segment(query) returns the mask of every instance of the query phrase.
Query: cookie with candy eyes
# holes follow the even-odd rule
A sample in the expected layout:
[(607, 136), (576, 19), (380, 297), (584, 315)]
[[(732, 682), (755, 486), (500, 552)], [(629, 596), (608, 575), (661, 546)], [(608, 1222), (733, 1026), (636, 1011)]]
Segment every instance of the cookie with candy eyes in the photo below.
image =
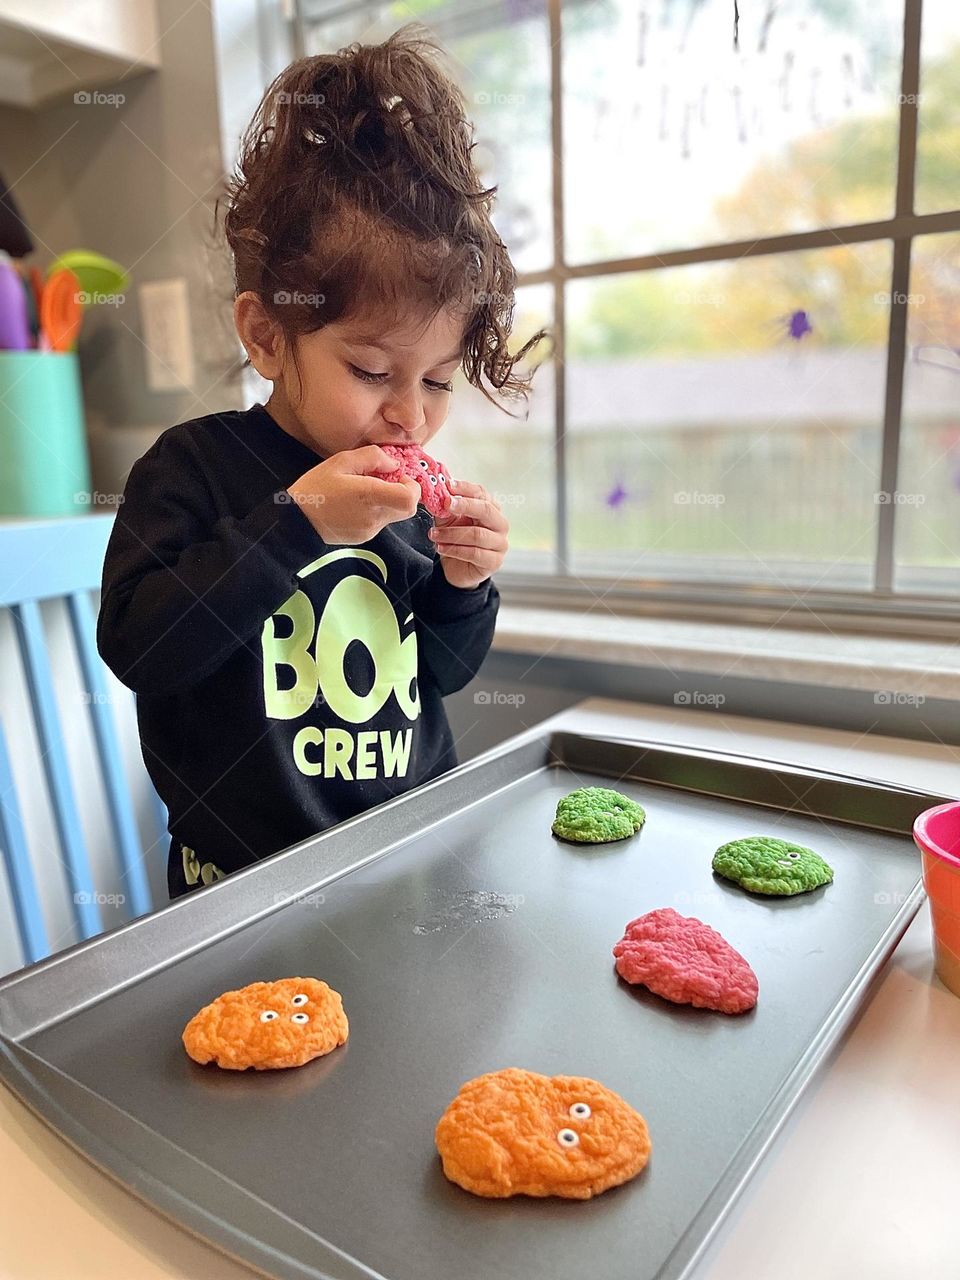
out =
[(448, 486), (449, 476), (445, 467), (417, 446), (403, 446), (386, 444), (379, 446), (384, 452), (398, 460), (401, 465), (390, 472), (374, 472), (366, 473), (388, 481), (415, 480), (421, 489), (421, 502), (432, 515), (436, 516), (444, 512), (449, 504), (450, 494)]
[(623, 1098), (593, 1079), (575, 1076), (549, 1076), (517, 1068), (510, 1068), (477, 1077), (465, 1083), (442, 1115), (434, 1133), (445, 1177), (471, 1193), (488, 1198), (504, 1198), (519, 1194), (535, 1197), (555, 1196), (571, 1199), (587, 1199), (637, 1176), (649, 1159), (651, 1144), (646, 1121)]
[(755, 893), (786, 896), (810, 891), (833, 881), (834, 869), (814, 851), (804, 846), (770, 836), (754, 836), (735, 840), (722, 845), (715, 853), (712, 862), (713, 871)]
[(255, 982), (241, 989), (228, 991), (200, 1010), (187, 1025), (181, 1037), (188, 1056), (202, 1064), (214, 1062), (220, 1067), (234, 1070), (296, 1067), (332, 1051), (347, 1040), (349, 1029), (340, 994), (316, 978), (294, 977), (271, 982)]
[(559, 800), (552, 828), (553, 833), (564, 840), (580, 843), (599, 843), (619, 840), (627, 837), (639, 830), (645, 820), (645, 812), (642, 806), (615, 790), (595, 786), (578, 788)]

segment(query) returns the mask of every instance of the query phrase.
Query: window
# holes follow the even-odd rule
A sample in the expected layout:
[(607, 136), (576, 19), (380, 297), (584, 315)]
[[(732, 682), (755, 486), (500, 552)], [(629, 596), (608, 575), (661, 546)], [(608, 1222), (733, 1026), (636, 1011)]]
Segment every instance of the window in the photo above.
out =
[(733, 0), (405, 0), (403, 5), (300, 0), (297, 27), (303, 53), (377, 41), (414, 18), (432, 28), (470, 105), (483, 181), (500, 184), (494, 218), (519, 271), (516, 345), (545, 322), (556, 332), (555, 356), (535, 376), (529, 417), (508, 418), (461, 379), (443, 438), (452, 473), (482, 476), (511, 520), (511, 552), (498, 584), (588, 600), (615, 588), (618, 600), (810, 605), (847, 612), (960, 619), (960, 95), (960, 11), (933, 0), (764, 0), (740, 7), (735, 40)]

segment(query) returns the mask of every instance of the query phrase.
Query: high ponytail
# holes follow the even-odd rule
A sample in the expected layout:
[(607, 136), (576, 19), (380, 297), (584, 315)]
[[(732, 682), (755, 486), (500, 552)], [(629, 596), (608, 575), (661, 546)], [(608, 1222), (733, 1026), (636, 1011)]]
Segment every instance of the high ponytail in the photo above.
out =
[(441, 50), (411, 22), (378, 45), (352, 45), (333, 54), (308, 57), (292, 62), (268, 87), (242, 140), (237, 168), (217, 202), (225, 200), (224, 230), (233, 255), (236, 293), (256, 291), (268, 315), (278, 323), (295, 357), (297, 337), (362, 312), (378, 315), (389, 329), (416, 311), (427, 322), (445, 307), (463, 314), (465, 325), (463, 369), (467, 379), (495, 404), (483, 383), (483, 377), (503, 396), (527, 398), (532, 372), (522, 377), (514, 368), (548, 332), (542, 329), (513, 356), (506, 345), (513, 325), (516, 275), (510, 258), (489, 217), (497, 187), (482, 188), (472, 162), (472, 133), (461, 91), (432, 60)]

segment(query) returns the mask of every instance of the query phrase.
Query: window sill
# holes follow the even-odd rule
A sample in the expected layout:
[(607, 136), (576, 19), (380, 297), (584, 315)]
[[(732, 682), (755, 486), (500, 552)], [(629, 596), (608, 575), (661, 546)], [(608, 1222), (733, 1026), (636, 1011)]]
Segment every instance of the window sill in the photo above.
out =
[(493, 645), (494, 650), (639, 667), (656, 667), (670, 670), (869, 691), (879, 694), (960, 700), (960, 649), (954, 642), (941, 639), (911, 639), (756, 626), (742, 626), (663, 618), (615, 617), (605, 610), (588, 612), (517, 606), (501, 602)]

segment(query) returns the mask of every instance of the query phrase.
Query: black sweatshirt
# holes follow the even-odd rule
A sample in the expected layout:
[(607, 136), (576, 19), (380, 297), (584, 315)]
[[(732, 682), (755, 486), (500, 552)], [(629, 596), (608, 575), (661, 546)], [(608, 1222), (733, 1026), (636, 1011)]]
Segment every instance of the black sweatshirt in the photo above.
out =
[(133, 466), (106, 550), (97, 631), (98, 651), (116, 676), (134, 692), (144, 763), (170, 815), (170, 894), (211, 880), (273, 854), (433, 778), (458, 763), (442, 699), (473, 679), (491, 644), (500, 597), (492, 578), (471, 591), (449, 585), (428, 532), (434, 521), (421, 505), (413, 517), (390, 524), (363, 546), (329, 546), (285, 489), (323, 458), (287, 433), (260, 403), (250, 409), (209, 415), (172, 427)]

